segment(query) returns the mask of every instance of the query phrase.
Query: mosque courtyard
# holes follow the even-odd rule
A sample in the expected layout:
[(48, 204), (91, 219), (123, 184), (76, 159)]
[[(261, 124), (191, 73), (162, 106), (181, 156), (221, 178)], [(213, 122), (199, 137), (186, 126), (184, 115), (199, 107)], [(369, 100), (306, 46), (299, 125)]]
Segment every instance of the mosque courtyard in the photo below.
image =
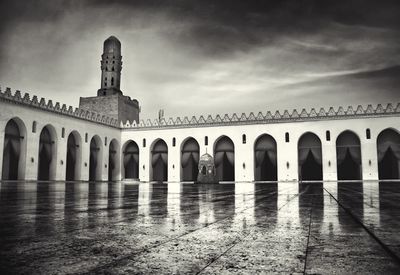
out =
[(261, 274), (265, 273), (306, 274), (398, 274), (400, 270), (400, 182), (292, 183), (245, 183), (210, 185), (199, 185), (180, 183), (163, 184), (47, 182), (1, 182), (0, 195), (0, 262), (1, 274), (216, 274)]

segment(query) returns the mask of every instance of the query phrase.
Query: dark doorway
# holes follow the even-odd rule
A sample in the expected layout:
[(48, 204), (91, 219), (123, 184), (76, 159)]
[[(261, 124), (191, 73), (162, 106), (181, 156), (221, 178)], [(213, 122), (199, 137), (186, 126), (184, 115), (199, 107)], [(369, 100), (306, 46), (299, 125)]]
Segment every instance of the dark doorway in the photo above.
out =
[(168, 149), (167, 145), (164, 140), (159, 139), (154, 145), (152, 151), (151, 168), (152, 166), (152, 175), (151, 180), (156, 181), (167, 181), (168, 179)]
[(356, 134), (350, 131), (345, 131), (339, 135), (336, 141), (337, 168), (337, 174), (338, 180), (361, 180), (362, 176), (361, 153), (360, 140)]
[(3, 152), (2, 178), (4, 180), (18, 180), (19, 165), (21, 156), (21, 148), (24, 137), (21, 136), (20, 130), (17, 124), (14, 120), (10, 120), (7, 124), (5, 128), (5, 132)]
[(89, 180), (92, 181), (101, 180), (101, 150), (100, 145), (101, 147), (101, 141), (99, 137), (96, 136), (91, 139), (90, 146), (90, 150), (89, 171)]
[(214, 158), (216, 169), (217, 174), (219, 181), (235, 181), (234, 164), (234, 145), (232, 141), (229, 137), (223, 136), (217, 142), (215, 146), (214, 153)]
[(379, 179), (383, 180), (384, 179), (400, 179), (400, 134), (392, 129), (386, 129), (379, 134), (377, 140), (378, 162), (378, 167)]
[(322, 180), (323, 176), (322, 167), (322, 153), (321, 142), (319, 138), (315, 134), (311, 133), (306, 133), (299, 139), (298, 148), (298, 154), (299, 176), (299, 180)]
[(181, 177), (182, 181), (196, 181), (197, 179), (198, 174), (199, 152), (199, 145), (197, 141), (193, 138), (188, 138), (183, 145), (181, 152), (181, 166), (182, 168), (181, 173)]
[(70, 133), (68, 137), (67, 144), (67, 150), (66, 171), (66, 179), (67, 181), (71, 181), (78, 180), (77, 173), (79, 168), (77, 167), (78, 165), (79, 144), (75, 137), (73, 133)]
[(274, 138), (270, 135), (264, 134), (258, 138), (255, 144), (254, 150), (255, 160), (254, 172), (255, 176), (255, 181), (277, 181), (277, 155), (276, 142)]
[(110, 143), (109, 147), (109, 151), (108, 170), (108, 181), (112, 181), (116, 180), (117, 176), (116, 177), (117, 171), (117, 159), (118, 159), (117, 155), (118, 146), (116, 140), (113, 139)]
[(139, 150), (138, 146), (134, 141), (130, 141), (126, 146), (125, 148), (124, 155), (124, 161), (123, 159), (124, 164), (125, 178), (128, 179), (138, 179), (139, 177)]
[(50, 180), (50, 174), (51, 164), (53, 160), (54, 142), (52, 139), (50, 132), (47, 126), (42, 129), (40, 136), (39, 145), (39, 151), (38, 180)]

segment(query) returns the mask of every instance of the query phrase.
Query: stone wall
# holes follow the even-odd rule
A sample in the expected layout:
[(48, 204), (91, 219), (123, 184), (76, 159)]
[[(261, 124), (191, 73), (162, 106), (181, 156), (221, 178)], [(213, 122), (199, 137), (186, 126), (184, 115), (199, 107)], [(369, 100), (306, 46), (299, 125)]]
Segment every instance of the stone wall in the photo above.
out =
[[(390, 116), (350, 117), (341, 119), (306, 121), (288, 121), (277, 123), (237, 124), (228, 124), (216, 126), (212, 125), (204, 125), (200, 127), (172, 127), (132, 128), (121, 130), (121, 143), (123, 147), (128, 141), (133, 140), (139, 147), (139, 178), (147, 182), (150, 178), (151, 145), (161, 138), (168, 144), (168, 180), (173, 182), (181, 180), (181, 147), (187, 138), (192, 137), (200, 144), (200, 155), (207, 152), (212, 155), (217, 140), (224, 135), (228, 136), (233, 141), (235, 150), (235, 181), (254, 181), (254, 146), (257, 138), (263, 134), (270, 134), (277, 143), (277, 153), (278, 181), (298, 181), (298, 141), (305, 132), (312, 132), (320, 138), (322, 145), (323, 169), (323, 181), (337, 181), (336, 160), (336, 140), (340, 133), (346, 130), (351, 130), (359, 137), (361, 144), (362, 168), (362, 180), (378, 180), (377, 145), (377, 138), (380, 132), (388, 128), (392, 128), (399, 132), (400, 128), (399, 114)], [(366, 136), (366, 129), (370, 129), (371, 136), (368, 140)], [(246, 134), (246, 144), (242, 144), (242, 134)], [(326, 133), (329, 129), (330, 133), (330, 140), (326, 140)], [(289, 142), (285, 141), (285, 132), (289, 133)], [(172, 146), (172, 139), (176, 138), (176, 146)], [(208, 145), (205, 145), (205, 136), (208, 136)], [(143, 146), (143, 139), (146, 139), (146, 147)]]
[[(90, 141), (95, 136), (100, 136), (102, 148), (101, 169), (101, 180), (107, 180), (108, 176), (108, 168), (109, 146), (110, 142), (114, 140), (118, 143), (118, 148), (120, 143), (120, 129), (116, 127), (117, 120), (112, 119), (79, 109), (74, 112), (71, 107), (67, 108), (64, 104), (61, 109), (58, 102), (54, 107), (50, 100), (46, 103), (44, 99), (38, 102), (35, 96), (31, 101), (27, 93), (23, 98), (18, 91), (13, 96), (8, 88), (5, 93), (0, 93), (0, 147), (3, 151), (4, 143), (5, 126), (10, 119), (18, 119), (25, 129), (22, 148), (23, 160), (24, 179), (29, 180), (36, 180), (38, 172), (39, 139), (42, 128), (46, 126), (50, 127), (54, 132), (55, 153), (52, 165), (51, 179), (56, 180), (65, 180), (67, 140), (70, 133), (75, 132), (79, 135), (81, 157), (80, 180), (88, 180), (89, 176)], [(1, 152), (0, 157), (0, 174), (1, 176), (3, 154)], [(33, 133), (33, 122), (36, 122), (36, 131)], [(64, 131), (64, 137), (61, 135)]]
[(101, 113), (122, 122), (130, 121), (139, 120), (139, 106), (137, 100), (131, 100), (130, 97), (119, 94), (115, 94), (111, 95), (91, 97), (81, 97), (79, 107), (83, 109), (98, 113)]

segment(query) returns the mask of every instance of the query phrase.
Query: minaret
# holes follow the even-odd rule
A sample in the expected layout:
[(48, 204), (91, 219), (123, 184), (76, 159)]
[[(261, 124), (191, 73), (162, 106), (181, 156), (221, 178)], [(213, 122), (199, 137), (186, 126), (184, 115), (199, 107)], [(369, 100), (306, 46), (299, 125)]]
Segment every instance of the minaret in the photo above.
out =
[(139, 118), (140, 108), (139, 103), (136, 99), (132, 99), (128, 96), (124, 95), (120, 89), (121, 74), (122, 66), (121, 43), (115, 36), (111, 36), (104, 41), (103, 49), (103, 53), (101, 56), (101, 87), (97, 92), (97, 96), (87, 97), (80, 97), (79, 108), (100, 114), (103, 114), (111, 118), (117, 119), (120, 122), (125, 123), (129, 120), (131, 124), (134, 121), (139, 122)]
[(101, 63), (101, 72), (102, 70), (101, 79), (101, 89), (98, 90), (98, 96), (105, 96), (117, 94), (117, 93), (122, 94), (120, 87), (120, 82), (122, 66), (121, 45), (120, 41), (114, 36), (110, 36), (109, 38), (104, 41), (102, 58)]

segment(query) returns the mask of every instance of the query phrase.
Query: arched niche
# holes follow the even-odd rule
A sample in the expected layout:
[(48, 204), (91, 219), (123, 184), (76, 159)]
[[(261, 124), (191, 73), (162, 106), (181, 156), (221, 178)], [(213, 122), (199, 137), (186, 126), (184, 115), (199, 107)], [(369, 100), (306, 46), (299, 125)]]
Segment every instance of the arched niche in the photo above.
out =
[(198, 174), (199, 154), (199, 145), (197, 141), (193, 138), (189, 137), (182, 143), (181, 150), (181, 180), (184, 181), (196, 181), (197, 179)]
[(157, 139), (153, 144), (151, 148), (150, 171), (150, 178), (151, 180), (160, 182), (164, 181), (168, 181), (168, 147), (165, 141), (161, 139)]
[(321, 141), (317, 135), (311, 132), (307, 132), (301, 136), (298, 142), (298, 166), (299, 180), (303, 181), (314, 180), (323, 180), (322, 165), (322, 152)]
[(362, 178), (361, 148), (360, 141), (359, 137), (352, 131), (346, 130), (339, 135), (336, 140), (336, 148), (337, 170), (337, 174), (338, 180), (361, 180)]
[(108, 170), (108, 180), (111, 181), (115, 181), (119, 180), (120, 168), (120, 157), (119, 144), (117, 140), (113, 138), (109, 144), (109, 149)]
[(48, 124), (42, 128), (39, 138), (38, 163), (38, 180), (55, 180), (56, 175), (57, 163), (57, 135), (55, 129), (52, 125)]
[(126, 179), (139, 179), (139, 148), (136, 142), (131, 140), (128, 140), (123, 147), (123, 162), (122, 177)]
[(103, 145), (101, 140), (99, 136), (95, 135), (96, 136), (93, 136), (90, 142), (90, 147), (89, 168), (89, 180), (92, 181), (100, 181), (102, 180), (102, 176), (103, 154)]
[(217, 176), (220, 181), (235, 181), (235, 156), (234, 143), (230, 138), (226, 136), (222, 136), (216, 140), (214, 147), (214, 158), (216, 169)]
[(26, 155), (26, 145), (27, 135), (26, 126), (20, 118), (15, 117), (9, 120), (6, 125), (4, 131), (3, 159), (2, 170), (2, 180), (23, 180), (25, 177)]
[(254, 149), (254, 175), (255, 181), (277, 181), (277, 144), (274, 138), (267, 134), (263, 134), (255, 140)]
[(81, 179), (81, 172), (82, 150), (82, 139), (80, 135), (77, 131), (72, 131), (68, 136), (67, 143), (66, 166), (66, 180), (69, 181), (76, 181)]
[(377, 140), (378, 167), (379, 179), (383, 180), (386, 179), (400, 179), (400, 135), (398, 131), (391, 128), (389, 128), (384, 130), (378, 135)]

